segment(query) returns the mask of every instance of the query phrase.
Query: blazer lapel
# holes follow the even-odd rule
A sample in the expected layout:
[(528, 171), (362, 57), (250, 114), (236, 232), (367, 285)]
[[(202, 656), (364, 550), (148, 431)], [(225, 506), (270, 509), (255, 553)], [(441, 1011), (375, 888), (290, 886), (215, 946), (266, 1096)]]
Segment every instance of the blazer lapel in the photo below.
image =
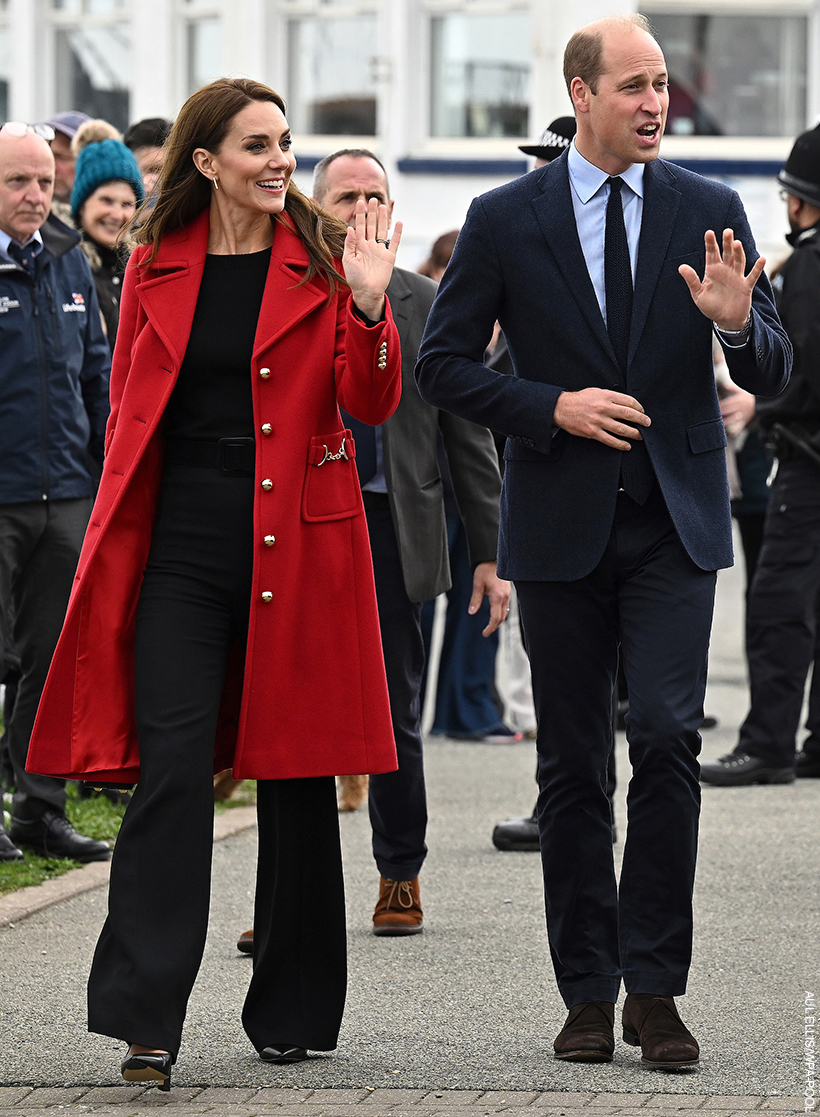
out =
[(628, 364), (633, 359), (645, 325), (650, 305), (655, 292), (661, 268), (664, 263), (681, 199), (681, 193), (670, 184), (675, 180), (662, 162), (646, 164), (644, 175), (644, 199), (630, 334)]
[(255, 338), (253, 356), (257, 357), (275, 343), (279, 338), (327, 300), (328, 293), (326, 284), (315, 275), (307, 284), (303, 282), (309, 263), (308, 254), (302, 242), (288, 222), (276, 221), (270, 265)]
[(594, 334), (617, 368), (617, 362), (589, 274), (578, 234), (572, 202), (566, 152), (546, 168), (541, 181), (541, 193), (532, 203), (539, 225), (571, 292)]
[(179, 371), (188, 343), (206, 255), (209, 224), (209, 214), (206, 209), (192, 224), (182, 231), (170, 235), (163, 240), (157, 259), (136, 285), (136, 293), (154, 330), (168, 351), (174, 372)]

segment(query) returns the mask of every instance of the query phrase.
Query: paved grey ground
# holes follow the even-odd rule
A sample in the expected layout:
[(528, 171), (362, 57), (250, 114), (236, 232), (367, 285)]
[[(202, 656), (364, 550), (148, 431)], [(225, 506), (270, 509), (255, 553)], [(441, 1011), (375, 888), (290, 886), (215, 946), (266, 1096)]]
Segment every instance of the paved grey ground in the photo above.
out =
[[(266, 1113), (275, 1106), (323, 1117), (329, 1096), (312, 1092), (335, 1089), (328, 1115), (372, 1111), (377, 1097), (383, 1111), (427, 1113), (494, 1112), (514, 1102), (562, 1112), (675, 1112), (680, 1107), (742, 1113), (765, 1106), (794, 1111), (788, 1099), (802, 1095), (806, 1077), (801, 1063), (806, 992), (820, 996), (820, 949), (818, 945), (817, 825), (820, 781), (800, 781), (791, 786), (704, 791), (694, 965), (682, 1013), (701, 1041), (704, 1056), (698, 1070), (665, 1075), (642, 1068), (635, 1050), (619, 1043), (613, 1065), (588, 1066), (555, 1063), (550, 1044), (565, 1015), (548, 966), (538, 856), (495, 852), (490, 842), (491, 825), (501, 817), (530, 810), (534, 796), (532, 745), (490, 746), (434, 741), (428, 747), (431, 851), (423, 877), (426, 932), (408, 939), (377, 939), (368, 932), (378, 879), (370, 857), (367, 815), (342, 816), (349, 907), (350, 993), (338, 1052), (289, 1069), (261, 1066), (237, 1023), (251, 963), (233, 949), (237, 933), (250, 924), (256, 835), (250, 830), (215, 845), (212, 921), (203, 967), (191, 1001), (184, 1044), (174, 1076), (171, 1103), (187, 1112)], [(88, 1094), (79, 1087), (115, 1086), (122, 1044), (84, 1032), (84, 984), (94, 942), (105, 912), (105, 890), (98, 888), (0, 930), (3, 994), (0, 1002), (0, 1082), (20, 1090), (0, 1092), (0, 1108), (13, 1101), (16, 1114), (38, 1114), (47, 1097), (24, 1087), (78, 1087), (53, 1099), (73, 1113), (132, 1096)], [(721, 718), (721, 728), (706, 734), (704, 754), (709, 759), (731, 748), (746, 700), (740, 644), (740, 577), (731, 573), (721, 576), (707, 711)], [(152, 1090), (117, 1115), (167, 1100)], [(204, 1086), (247, 1088), (221, 1098), (197, 1092)], [(622, 785), (618, 805), (620, 833), (626, 832)], [(622, 776), (629, 770), (623, 741), (617, 758)], [(297, 1093), (256, 1093), (259, 1087), (284, 1087)]]

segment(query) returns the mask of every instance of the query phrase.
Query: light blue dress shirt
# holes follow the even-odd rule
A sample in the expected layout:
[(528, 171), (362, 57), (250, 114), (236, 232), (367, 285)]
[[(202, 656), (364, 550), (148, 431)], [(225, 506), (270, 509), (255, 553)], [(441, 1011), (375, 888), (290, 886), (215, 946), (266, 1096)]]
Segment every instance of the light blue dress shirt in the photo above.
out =
[[(571, 196), (578, 234), (588, 270), (605, 323), (606, 317), (604, 258), (606, 211), (610, 190), (607, 182), (609, 175), (586, 160), (578, 151), (573, 140), (568, 151), (568, 166), (571, 189)], [(644, 164), (635, 163), (619, 176), (628, 188), (620, 190), (634, 286), (643, 208)]]

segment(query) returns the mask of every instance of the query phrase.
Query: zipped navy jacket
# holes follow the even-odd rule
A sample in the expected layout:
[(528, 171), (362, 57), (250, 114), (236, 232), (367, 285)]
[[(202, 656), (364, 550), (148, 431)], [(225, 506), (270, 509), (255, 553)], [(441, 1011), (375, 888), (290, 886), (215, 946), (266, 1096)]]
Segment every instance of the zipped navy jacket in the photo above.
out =
[(102, 462), (105, 427), (109, 409), (108, 390), (110, 351), (104, 335), (92, 274), (76, 233), (51, 214), (40, 230), (45, 248), (36, 257), (36, 274), (33, 280), (19, 264), (0, 250), (0, 504), (88, 497), (93, 493), (92, 460)]

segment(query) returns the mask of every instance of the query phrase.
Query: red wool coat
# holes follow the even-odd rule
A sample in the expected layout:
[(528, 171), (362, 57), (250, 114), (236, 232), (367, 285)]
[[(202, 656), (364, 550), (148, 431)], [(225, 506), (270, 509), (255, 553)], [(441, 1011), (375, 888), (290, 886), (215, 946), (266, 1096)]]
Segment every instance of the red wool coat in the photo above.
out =
[[(285, 778), (391, 771), (397, 767), (381, 647), (367, 527), (353, 458), (338, 454), (346, 437), (337, 402), (365, 423), (381, 423), (394, 411), (400, 397), (400, 344), (388, 305), (385, 321), (369, 329), (353, 314), (347, 289), (327, 303), (327, 285), (316, 278), (301, 286), (309, 257), (291, 227), (277, 224), (252, 359), (254, 421), (257, 433), (254, 516), (255, 549), (250, 618), (244, 669), (237, 656), (223, 693), (215, 754), (214, 771), (233, 766), (236, 778)], [(41, 700), (28, 757), (30, 771), (107, 782), (137, 782), (139, 767), (134, 711), (135, 610), (149, 547), (162, 464), (161, 420), (187, 347), (206, 254), (209, 224), (207, 211), (184, 231), (167, 237), (151, 270), (137, 269), (150, 250), (137, 249), (127, 270), (111, 383), (112, 410), (107, 431), (105, 468), (84, 543), (64, 626)]]

